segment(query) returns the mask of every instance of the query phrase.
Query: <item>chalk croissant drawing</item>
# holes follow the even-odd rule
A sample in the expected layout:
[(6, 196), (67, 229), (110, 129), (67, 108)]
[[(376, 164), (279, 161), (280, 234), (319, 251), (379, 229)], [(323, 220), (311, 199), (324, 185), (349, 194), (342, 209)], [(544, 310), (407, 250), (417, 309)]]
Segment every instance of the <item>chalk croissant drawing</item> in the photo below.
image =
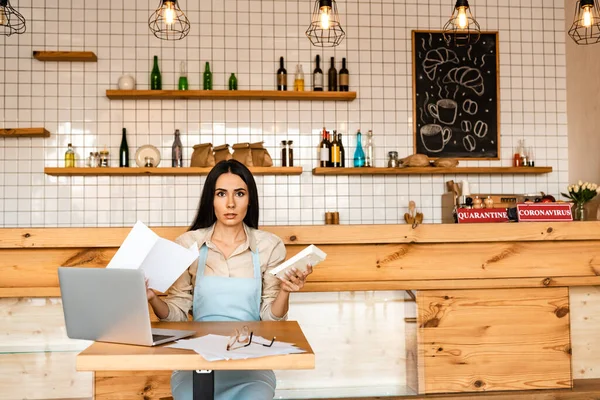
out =
[(473, 90), (479, 96), (483, 95), (485, 90), (483, 78), (479, 70), (475, 68), (468, 67), (462, 66), (464, 67), (458, 67), (451, 69), (448, 73), (443, 79), (443, 84), (455, 83), (469, 89)]
[(446, 48), (441, 48), (439, 49), (434, 49), (427, 52), (423, 65), (424, 72), (431, 81), (435, 80), (437, 71), (439, 66), (446, 63), (450, 63), (459, 64), (459, 59), (455, 52)]

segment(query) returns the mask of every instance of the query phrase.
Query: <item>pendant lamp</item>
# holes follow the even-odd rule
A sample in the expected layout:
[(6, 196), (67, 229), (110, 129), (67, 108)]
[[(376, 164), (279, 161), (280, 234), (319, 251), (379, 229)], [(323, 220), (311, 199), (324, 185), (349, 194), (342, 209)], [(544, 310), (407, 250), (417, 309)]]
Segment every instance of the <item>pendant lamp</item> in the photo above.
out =
[(187, 36), (190, 30), (190, 24), (188, 19), (185, 14), (180, 8), (177, 0), (160, 0), (159, 6), (151, 15), (149, 19), (149, 28), (156, 37), (163, 40), (180, 40)]
[(577, 44), (582, 45), (594, 44), (600, 42), (600, 10), (595, 0), (580, 0), (576, 2), (574, 22), (568, 32), (571, 37)]
[(0, 0), (0, 34), (7, 36), (11, 36), (13, 34), (23, 34), (26, 30), (26, 22), (23, 16), (15, 9), (11, 5), (9, 0)]
[(345, 37), (345, 33), (341, 26), (336, 1), (334, 0), (316, 0), (313, 9), (311, 23), (306, 32), (306, 35), (314, 46), (323, 47), (334, 47), (339, 45)]
[(472, 14), (467, 0), (457, 0), (451, 17), (443, 28), (444, 37), (448, 45), (462, 46), (477, 43), (480, 37), (481, 31), (480, 26)]

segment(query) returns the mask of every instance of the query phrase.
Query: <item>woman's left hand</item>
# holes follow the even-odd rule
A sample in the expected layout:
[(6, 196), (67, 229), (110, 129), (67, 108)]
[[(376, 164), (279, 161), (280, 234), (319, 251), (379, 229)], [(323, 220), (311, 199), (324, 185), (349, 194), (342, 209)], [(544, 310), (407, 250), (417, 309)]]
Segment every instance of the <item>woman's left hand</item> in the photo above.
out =
[(285, 273), (285, 278), (279, 278), (281, 281), (281, 290), (285, 292), (297, 292), (301, 290), (304, 286), (307, 278), (313, 271), (312, 265), (307, 265), (307, 269), (305, 273), (293, 268)]

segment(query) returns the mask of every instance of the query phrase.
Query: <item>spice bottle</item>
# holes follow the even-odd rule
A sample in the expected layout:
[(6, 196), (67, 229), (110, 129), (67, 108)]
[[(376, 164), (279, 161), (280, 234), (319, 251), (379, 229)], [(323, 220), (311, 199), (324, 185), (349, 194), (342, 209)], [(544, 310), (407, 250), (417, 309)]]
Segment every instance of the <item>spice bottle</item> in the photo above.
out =
[(282, 140), (281, 143), (281, 162), (283, 167), (292, 167), (293, 165), (293, 151), (292, 144), (293, 146), (293, 141), (289, 140)]

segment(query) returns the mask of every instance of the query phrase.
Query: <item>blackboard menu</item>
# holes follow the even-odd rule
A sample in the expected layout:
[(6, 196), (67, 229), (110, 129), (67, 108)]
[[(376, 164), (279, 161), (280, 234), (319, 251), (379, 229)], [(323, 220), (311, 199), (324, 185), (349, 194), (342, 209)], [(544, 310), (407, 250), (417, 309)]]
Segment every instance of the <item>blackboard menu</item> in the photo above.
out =
[(449, 46), (440, 31), (413, 31), (412, 39), (413, 51), (413, 98), (414, 144), (415, 152), (437, 158), (484, 159), (499, 159), (499, 106), (498, 57), (498, 32), (480, 34), (480, 38), (476, 43), (461, 47)]

